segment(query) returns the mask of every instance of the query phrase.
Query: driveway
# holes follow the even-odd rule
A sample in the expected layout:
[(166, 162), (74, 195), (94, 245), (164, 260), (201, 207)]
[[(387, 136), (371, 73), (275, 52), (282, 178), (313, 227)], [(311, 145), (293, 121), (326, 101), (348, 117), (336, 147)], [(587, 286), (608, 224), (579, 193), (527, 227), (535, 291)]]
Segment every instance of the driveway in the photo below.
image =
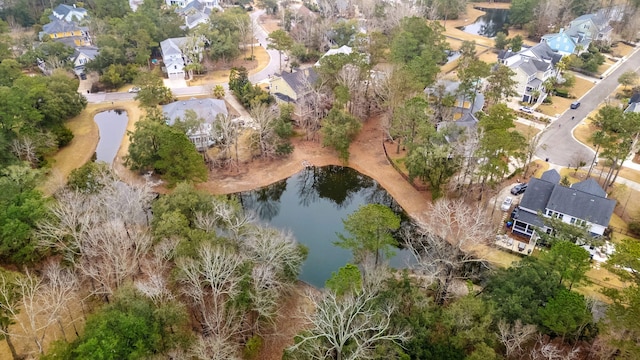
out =
[(581, 105), (578, 109), (568, 110), (550, 125), (546, 131), (541, 134), (540, 143), (535, 154), (539, 159), (547, 159), (550, 163), (562, 166), (571, 166), (580, 161), (589, 164), (594, 155), (593, 150), (579, 142), (573, 136), (573, 129), (595, 109), (609, 96), (614, 92), (618, 85), (617, 79), (623, 73), (630, 70), (638, 71), (640, 67), (640, 51), (636, 50), (605, 78), (597, 81), (596, 85), (580, 99)]

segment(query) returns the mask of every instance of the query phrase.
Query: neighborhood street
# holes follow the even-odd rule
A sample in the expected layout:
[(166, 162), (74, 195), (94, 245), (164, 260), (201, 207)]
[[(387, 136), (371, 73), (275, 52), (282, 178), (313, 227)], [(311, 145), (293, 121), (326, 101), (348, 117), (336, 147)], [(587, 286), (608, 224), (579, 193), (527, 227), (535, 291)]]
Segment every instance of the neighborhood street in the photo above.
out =
[(583, 161), (589, 165), (595, 153), (589, 148), (577, 141), (572, 135), (573, 129), (595, 109), (609, 96), (613, 93), (618, 85), (618, 77), (626, 71), (631, 70), (637, 71), (640, 67), (640, 51), (635, 51), (612, 72), (601, 80), (597, 80), (597, 84), (586, 94), (580, 99), (581, 105), (578, 109), (573, 110), (569, 109), (556, 120), (549, 125), (541, 135), (540, 142), (535, 155), (542, 160), (548, 159), (550, 163), (562, 166), (572, 166), (578, 162)]

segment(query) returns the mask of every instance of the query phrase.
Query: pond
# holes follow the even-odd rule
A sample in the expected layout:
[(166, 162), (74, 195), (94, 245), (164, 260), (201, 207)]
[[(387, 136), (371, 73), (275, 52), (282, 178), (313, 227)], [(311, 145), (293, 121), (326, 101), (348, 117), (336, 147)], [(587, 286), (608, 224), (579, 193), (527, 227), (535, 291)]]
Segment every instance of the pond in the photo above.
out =
[(96, 150), (96, 161), (102, 161), (111, 164), (113, 161), (122, 142), (122, 139), (125, 133), (128, 121), (128, 117), (126, 112), (122, 110), (111, 110), (101, 112), (95, 115), (94, 120), (98, 126), (99, 130), (99, 141)]
[(486, 14), (480, 17), (473, 23), (459, 28), (462, 31), (472, 34), (491, 38), (496, 36), (497, 33), (501, 31), (507, 34), (508, 20), (509, 9), (488, 9), (483, 8), (479, 9), (486, 12)]
[[(338, 240), (336, 233), (345, 233), (342, 220), (365, 204), (376, 203), (388, 206), (403, 218), (403, 226), (408, 226), (408, 218), (392, 197), (374, 180), (349, 168), (337, 166), (315, 168), (308, 168), (293, 176), (264, 188), (239, 194), (244, 209), (255, 211), (260, 218), (271, 226), (285, 230), (290, 230), (299, 242), (308, 248), (308, 257), (302, 268), (300, 279), (318, 287), (322, 287), (331, 274), (352, 260), (352, 253), (348, 250), (339, 247), (333, 244)], [(396, 249), (394, 257), (390, 261), (390, 265), (397, 268), (407, 267), (414, 259), (408, 250)]]

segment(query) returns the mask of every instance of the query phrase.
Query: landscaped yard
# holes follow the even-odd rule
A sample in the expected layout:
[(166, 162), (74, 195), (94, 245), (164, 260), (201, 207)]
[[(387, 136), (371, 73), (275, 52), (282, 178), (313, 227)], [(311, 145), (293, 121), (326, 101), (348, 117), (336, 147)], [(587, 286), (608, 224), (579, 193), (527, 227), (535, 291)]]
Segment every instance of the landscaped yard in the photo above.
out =
[(575, 85), (570, 89), (570, 93), (574, 98), (564, 98), (556, 96), (551, 97), (553, 104), (541, 104), (536, 110), (544, 114), (551, 116), (558, 116), (564, 112), (565, 110), (569, 109), (571, 103), (575, 101), (576, 98), (580, 98), (594, 86), (594, 82), (576, 76)]

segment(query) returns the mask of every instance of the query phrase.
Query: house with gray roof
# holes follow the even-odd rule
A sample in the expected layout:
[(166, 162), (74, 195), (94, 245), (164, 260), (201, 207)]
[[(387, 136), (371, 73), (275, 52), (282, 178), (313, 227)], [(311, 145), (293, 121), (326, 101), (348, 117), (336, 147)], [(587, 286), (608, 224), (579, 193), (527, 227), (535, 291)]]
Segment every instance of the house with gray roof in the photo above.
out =
[(176, 101), (161, 107), (166, 118), (166, 123), (171, 126), (180, 120), (184, 120), (188, 111), (193, 111), (198, 119), (202, 120), (198, 126), (188, 131), (187, 135), (191, 141), (199, 151), (203, 151), (212, 146), (218, 141), (219, 137), (216, 132), (215, 124), (217, 115), (228, 115), (228, 111), (225, 102), (222, 100), (208, 98), (202, 99), (191, 98), (193, 99)]
[(546, 80), (550, 78), (560, 76), (555, 66), (562, 58), (562, 54), (554, 51), (545, 41), (529, 48), (524, 48), (520, 51), (515, 53), (510, 50), (501, 51), (498, 56), (498, 62), (512, 69), (516, 74), (514, 78), (516, 82), (516, 92), (519, 94), (521, 101), (529, 103), (543, 101), (546, 96), (546, 90), (543, 85)]
[(312, 112), (318, 110), (313, 107), (313, 101), (309, 101), (309, 97), (312, 96), (312, 87), (318, 79), (316, 71), (312, 68), (305, 68), (292, 73), (284, 72), (278, 77), (271, 78), (269, 84), (269, 93), (274, 96), (277, 102), (282, 103), (290, 103), (294, 105), (294, 118), (297, 122)]
[(74, 53), (71, 58), (74, 65), (74, 71), (78, 76), (85, 71), (86, 64), (94, 59), (98, 55), (99, 51), (98, 47), (87, 46), (75, 48)]
[(608, 13), (604, 9), (592, 14), (585, 14), (571, 21), (566, 30), (569, 35), (573, 35), (579, 32), (583, 33), (587, 37), (594, 41), (610, 42), (613, 28), (609, 25), (610, 17)]
[(187, 73), (185, 67), (195, 61), (200, 61), (202, 58), (202, 54), (204, 43), (204, 39), (192, 36), (190, 37), (168, 38), (160, 43), (164, 66), (164, 70), (167, 74), (169, 79), (184, 79)]
[(568, 187), (559, 184), (560, 176), (556, 170), (549, 170), (543, 174), (541, 178), (533, 178), (529, 181), (527, 189), (517, 209), (512, 228), (512, 232), (529, 238), (537, 231), (551, 232), (553, 230), (544, 224), (543, 218), (556, 218), (568, 224), (585, 225), (589, 232), (595, 236), (603, 235), (608, 226), (616, 204), (616, 200), (608, 199), (605, 191), (591, 178)]
[(89, 16), (88, 15), (87, 10), (81, 7), (77, 7), (76, 4), (71, 5), (61, 4), (54, 8), (52, 13), (49, 17), (51, 21), (55, 19), (62, 20), (69, 22), (76, 21), (80, 21)]
[[(207, 6), (208, 2), (197, 0), (193, 0), (188, 3), (183, 7), (177, 7), (175, 10), (176, 13), (182, 16), (185, 20), (185, 24), (184, 28), (188, 29), (192, 29), (196, 27), (201, 24), (205, 24), (209, 22), (209, 18), (214, 8), (213, 6)], [(221, 11), (223, 10), (219, 6), (215, 5), (215, 9)]]
[(68, 22), (63, 20), (55, 19), (49, 23), (44, 25), (41, 32), (39, 32), (39, 40), (42, 41), (47, 34), (52, 41), (64, 42), (74, 47), (91, 45), (91, 36), (90, 38), (88, 27), (80, 26), (74, 22)]

